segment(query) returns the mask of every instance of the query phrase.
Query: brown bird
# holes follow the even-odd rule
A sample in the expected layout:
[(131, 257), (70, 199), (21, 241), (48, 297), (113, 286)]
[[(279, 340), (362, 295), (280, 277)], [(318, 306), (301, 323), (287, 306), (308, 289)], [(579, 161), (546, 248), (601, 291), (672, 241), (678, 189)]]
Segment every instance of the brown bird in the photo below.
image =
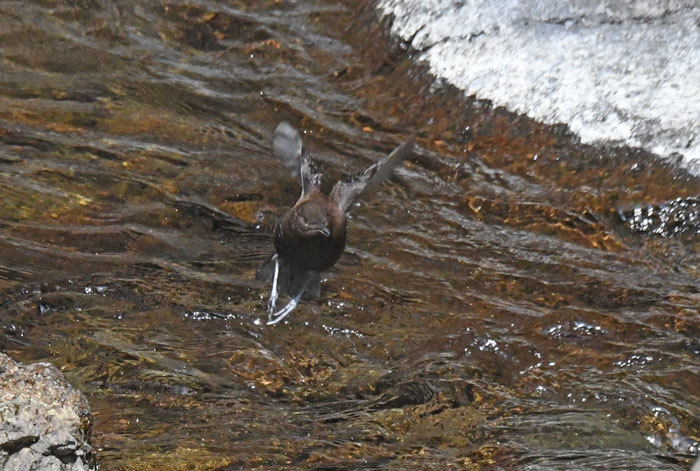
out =
[[(299, 201), (275, 224), (274, 235), (275, 253), (260, 266), (255, 277), (263, 281), (272, 281), (272, 291), (268, 305), (269, 325), (278, 323), (293, 311), (302, 297), (316, 299), (320, 293), (320, 273), (332, 267), (343, 253), (346, 242), (347, 211), (361, 194), (388, 178), (396, 166), (401, 164), (411, 152), (415, 141), (414, 135), (395, 149), (391, 154), (370, 166), (363, 172), (356, 174), (336, 183), (329, 196), (323, 193), (321, 187), (322, 174), (318, 171), (303, 144), (299, 133), (288, 123), (282, 121), (276, 129), (272, 148), (293, 174), (300, 176), (302, 191)], [(292, 298), (284, 308), (275, 312), (279, 286), (280, 290), (287, 292)]]

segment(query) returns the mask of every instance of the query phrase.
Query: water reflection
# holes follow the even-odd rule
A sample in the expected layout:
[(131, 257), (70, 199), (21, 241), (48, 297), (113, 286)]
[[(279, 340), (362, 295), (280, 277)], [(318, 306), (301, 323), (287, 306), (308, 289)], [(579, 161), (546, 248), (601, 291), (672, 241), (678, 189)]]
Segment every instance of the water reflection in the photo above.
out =
[[(365, 10), (323, 2), (217, 2), (31, 2), (0, 3), (0, 199), (1, 348), (21, 360), (49, 359), (89, 396), (95, 415), (94, 439), (102, 469), (272, 469), (293, 467), (348, 469), (462, 469), (477, 466), (498, 469), (684, 469), (697, 449), (699, 430), (698, 346), (700, 293), (697, 231), (664, 238), (635, 233), (619, 221), (617, 209), (644, 202), (687, 201), (699, 193), (697, 180), (648, 160), (631, 170), (636, 153), (582, 147), (559, 129), (546, 128), (434, 87), (384, 40)], [(255, 268), (269, 251), (271, 214), (297, 200), (298, 186), (270, 153), (271, 132), (282, 118), (298, 124), (321, 166), (334, 177), (360, 170), (393, 147), (400, 129), (416, 129), (421, 149), (391, 182), (356, 209), (349, 224), (349, 249), (324, 282), (321, 301), (302, 304), (289, 322), (272, 329), (261, 324), (268, 289), (253, 280)]]

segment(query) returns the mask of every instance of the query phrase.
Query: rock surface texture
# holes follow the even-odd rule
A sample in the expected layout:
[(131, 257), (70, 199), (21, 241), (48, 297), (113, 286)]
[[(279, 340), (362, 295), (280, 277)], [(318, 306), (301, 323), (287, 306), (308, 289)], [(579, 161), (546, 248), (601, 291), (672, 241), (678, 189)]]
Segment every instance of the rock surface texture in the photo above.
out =
[(4, 353), (0, 353), (0, 470), (15, 471), (31, 470), (78, 471), (95, 469), (93, 451), (87, 441), (91, 424), (91, 417), (88, 403), (83, 395), (69, 384), (62, 373), (50, 363), (38, 363), (27, 365), (16, 362)]
[(700, 1), (691, 0), (380, 0), (377, 5), (382, 14), (392, 16), (392, 32), (407, 42), (430, 67), (431, 73), (472, 95), (547, 123), (565, 123), (585, 142), (614, 142), (644, 148), (662, 156), (681, 155), (692, 172), (700, 173), (700, 12)]

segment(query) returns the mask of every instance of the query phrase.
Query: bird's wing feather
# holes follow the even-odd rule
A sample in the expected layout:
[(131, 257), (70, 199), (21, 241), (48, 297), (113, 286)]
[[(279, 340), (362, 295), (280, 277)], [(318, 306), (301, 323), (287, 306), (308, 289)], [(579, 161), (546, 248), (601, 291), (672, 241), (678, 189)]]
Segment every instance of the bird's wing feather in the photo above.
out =
[(288, 122), (281, 122), (275, 130), (273, 142), (273, 151), (282, 161), (285, 166), (289, 169), (293, 176), (299, 176), (300, 157), (302, 152), (302, 141), (298, 132)]
[(303, 146), (302, 140), (298, 131), (288, 123), (283, 121), (278, 126), (275, 131), (273, 142), (273, 149), (276, 154), (295, 177), (299, 175), (302, 187), (302, 196), (314, 191), (319, 190), (321, 185), (321, 174), (318, 170), (308, 152)]
[(394, 168), (399, 165), (411, 154), (415, 141), (415, 136), (412, 136), (396, 148), (387, 156), (370, 166), (364, 171), (353, 175), (337, 183), (334, 187), (331, 193), (331, 198), (337, 202), (343, 212), (346, 212), (353, 202), (357, 200), (362, 193), (369, 190), (378, 185), (389, 177), (392, 173)]

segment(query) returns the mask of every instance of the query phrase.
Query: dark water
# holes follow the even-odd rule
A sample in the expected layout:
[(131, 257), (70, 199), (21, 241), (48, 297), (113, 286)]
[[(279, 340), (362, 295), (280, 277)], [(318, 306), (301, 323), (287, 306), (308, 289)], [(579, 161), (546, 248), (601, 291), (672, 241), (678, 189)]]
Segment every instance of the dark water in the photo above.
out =
[[(315, 1), (226, 2), (42, 1), (0, 2), (0, 347), (18, 360), (51, 360), (87, 395), (94, 412), (93, 438), (102, 470), (375, 469), (582, 469), (682, 470), (689, 467), (700, 437), (700, 239), (697, 179), (634, 150), (581, 146), (561, 127), (544, 127), (436, 84), (410, 62), (410, 51), (387, 41), (368, 4)], [(255, 267), (271, 250), (269, 231), (275, 211), (294, 203), (300, 188), (270, 153), (270, 135), (282, 118), (296, 124), (330, 180), (365, 167), (414, 131), (420, 148), (395, 179), (364, 200), (349, 223), (349, 250), (326, 278), (320, 301), (303, 303), (283, 326), (264, 327), (267, 288), (254, 280)]]

